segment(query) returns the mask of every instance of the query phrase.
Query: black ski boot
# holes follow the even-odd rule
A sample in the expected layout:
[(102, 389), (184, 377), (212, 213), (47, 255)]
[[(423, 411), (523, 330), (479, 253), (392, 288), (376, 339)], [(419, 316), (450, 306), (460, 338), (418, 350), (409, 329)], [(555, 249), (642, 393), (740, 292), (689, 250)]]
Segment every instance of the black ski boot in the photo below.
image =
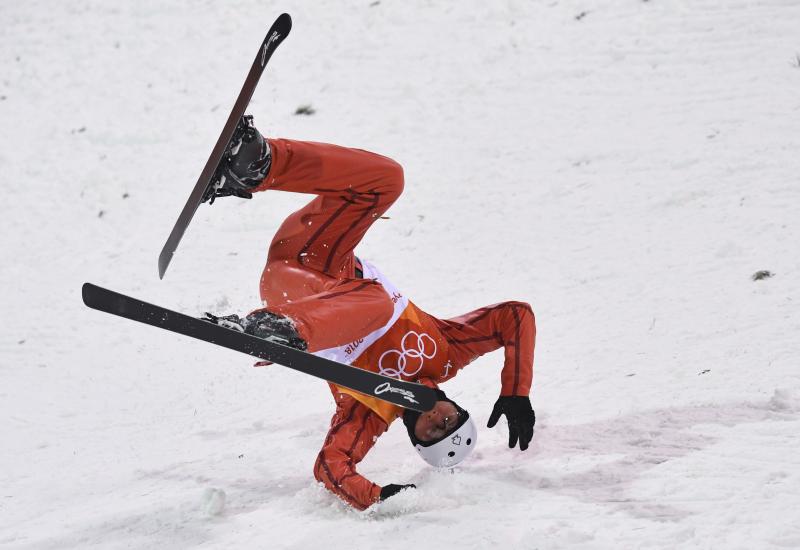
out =
[(227, 328), (255, 336), (271, 342), (282, 344), (303, 351), (307, 351), (307, 344), (297, 332), (291, 319), (283, 316), (266, 311), (258, 311), (241, 318), (237, 315), (217, 316), (207, 312), (201, 319)]
[(234, 196), (250, 199), (253, 195), (250, 191), (262, 183), (269, 171), (271, 163), (271, 154), (269, 145), (261, 134), (255, 127), (252, 115), (244, 115), (240, 120), (220, 163), (215, 172), (201, 202), (209, 201), (211, 205), (217, 197)]

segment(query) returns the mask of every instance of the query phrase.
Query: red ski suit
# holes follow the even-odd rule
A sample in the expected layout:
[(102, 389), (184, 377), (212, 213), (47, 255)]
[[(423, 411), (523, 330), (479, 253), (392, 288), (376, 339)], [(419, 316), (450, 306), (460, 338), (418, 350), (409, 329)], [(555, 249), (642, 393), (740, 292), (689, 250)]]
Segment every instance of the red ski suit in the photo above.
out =
[[(531, 386), (536, 328), (533, 312), (526, 302), (506, 302), (482, 308), (446, 321), (432, 316), (417, 307), (372, 265), (355, 257), (354, 249), (373, 222), (386, 212), (403, 190), (403, 169), (393, 160), (367, 151), (326, 144), (272, 138), (270, 143), (272, 158), (271, 171), (256, 191), (279, 190), (313, 194), (317, 197), (285, 220), (272, 241), (259, 288), (267, 310), (290, 317), (311, 351), (365, 369), (434, 386), (448, 380), (475, 358), (501, 347), (505, 349), (500, 396), (528, 396)], [(364, 509), (378, 501), (381, 487), (357, 473), (356, 467), (393, 420), (402, 414), (403, 409), (369, 396), (331, 385), (337, 409), (314, 467), (315, 478), (355, 508)]]

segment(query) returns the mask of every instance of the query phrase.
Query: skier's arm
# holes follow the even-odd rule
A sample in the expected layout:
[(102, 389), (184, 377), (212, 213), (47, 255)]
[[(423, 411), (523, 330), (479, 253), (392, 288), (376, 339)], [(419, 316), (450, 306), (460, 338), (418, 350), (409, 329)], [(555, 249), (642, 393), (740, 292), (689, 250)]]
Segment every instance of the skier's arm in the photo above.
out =
[(533, 362), (536, 332), (535, 318), (531, 306), (522, 302), (507, 302), (497, 309), (495, 322), (503, 340), (505, 355), (504, 366), (501, 373), (501, 396), (528, 396), (531, 388), (533, 375)]
[(458, 370), (478, 357), (502, 347), (504, 348), (504, 363), (501, 373), (500, 396), (529, 396), (533, 375), (533, 362), (536, 331), (535, 318), (529, 303), (510, 301), (484, 307), (458, 317), (446, 320), (436, 320), (442, 335), (448, 342), (450, 349), (450, 356)]
[(380, 500), (382, 488), (356, 472), (356, 466), (373, 446), (378, 436), (385, 432), (388, 426), (376, 413), (350, 396), (339, 394), (337, 398), (337, 410), (322, 449), (318, 455), (314, 468), (315, 478), (327, 487), (332, 492), (357, 509), (362, 510)]
[(502, 415), (506, 416), (509, 433), (509, 448), (513, 448), (519, 444), (519, 449), (523, 451), (527, 449), (534, 433), (535, 415), (528, 396), (531, 388), (533, 369), (533, 355), (536, 331), (535, 320), (531, 307), (527, 303), (509, 302), (498, 307), (495, 317), (496, 329), (502, 337), (505, 351), (505, 361), (501, 376), (501, 389), (500, 396), (495, 403), (486, 427), (493, 428)]
[(500, 347), (504, 348), (505, 358), (501, 376), (500, 396), (494, 406), (487, 426), (492, 428), (503, 414), (507, 417), (509, 430), (509, 448), (515, 447), (519, 441), (520, 450), (526, 450), (534, 432), (535, 416), (528, 396), (531, 388), (533, 372), (533, 360), (536, 332), (535, 320), (531, 307), (524, 302), (507, 302), (482, 308), (457, 318), (439, 322), (439, 329), (450, 345), (450, 357), (454, 360), (456, 368), (462, 367), (477, 357)]

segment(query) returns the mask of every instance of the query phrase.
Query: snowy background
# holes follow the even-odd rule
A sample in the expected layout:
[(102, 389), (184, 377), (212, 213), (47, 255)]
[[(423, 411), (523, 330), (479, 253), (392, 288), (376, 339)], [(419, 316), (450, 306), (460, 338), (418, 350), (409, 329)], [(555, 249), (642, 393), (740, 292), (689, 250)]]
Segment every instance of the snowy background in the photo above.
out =
[[(0, 162), (3, 261), (0, 265), (0, 548), (132, 548), (440, 548), (799, 548), (800, 540), (800, 4), (795, 0), (584, 0), (431, 2), (422, 1), (53, 1), (3, 2), (0, 12)], [(223, 125), (265, 30), (283, 10), (294, 18), (293, 32), (275, 54), (250, 107), (259, 128), (268, 135), (341, 143), (390, 155), (405, 166), (406, 193), (359, 248), (426, 310), (445, 317), (508, 298), (529, 301), (536, 312), (539, 330), (532, 400), (539, 419), (532, 446), (525, 454), (507, 449), (505, 428), (484, 428), (499, 388), (500, 352), (481, 358), (445, 387), (482, 425), (477, 453), (452, 474), (431, 471), (414, 455), (399, 424), (390, 429), (359, 469), (378, 484), (414, 482), (420, 487), (362, 513), (352, 511), (313, 482), (312, 466), (334, 408), (326, 384), (280, 367), (253, 369), (249, 357), (86, 309), (79, 288), (86, 280), (188, 313), (245, 311), (258, 306), (258, 281), (272, 232), (306, 197), (277, 193), (201, 207), (163, 281), (158, 280), (156, 258)], [(753, 282), (757, 270), (770, 270), (775, 277)], [(294, 115), (301, 105), (312, 105), (313, 115)]]

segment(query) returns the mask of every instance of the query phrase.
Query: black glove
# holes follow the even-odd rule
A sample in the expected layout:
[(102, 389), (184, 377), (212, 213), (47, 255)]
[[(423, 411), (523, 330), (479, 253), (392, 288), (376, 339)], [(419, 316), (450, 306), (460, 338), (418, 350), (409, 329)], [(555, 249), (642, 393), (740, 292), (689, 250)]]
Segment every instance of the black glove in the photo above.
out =
[(508, 422), (509, 432), (509, 448), (513, 448), (519, 439), (519, 446), (522, 451), (526, 450), (534, 432), (535, 414), (531, 406), (529, 398), (525, 396), (500, 396), (496, 402), (489, 419), (487, 427), (490, 428), (494, 427), (501, 415), (505, 414)]
[(405, 489), (410, 488), (415, 488), (417, 487), (413, 484), (400, 485), (396, 484), (389, 484), (381, 488), (379, 501), (383, 501), (392, 496)]

